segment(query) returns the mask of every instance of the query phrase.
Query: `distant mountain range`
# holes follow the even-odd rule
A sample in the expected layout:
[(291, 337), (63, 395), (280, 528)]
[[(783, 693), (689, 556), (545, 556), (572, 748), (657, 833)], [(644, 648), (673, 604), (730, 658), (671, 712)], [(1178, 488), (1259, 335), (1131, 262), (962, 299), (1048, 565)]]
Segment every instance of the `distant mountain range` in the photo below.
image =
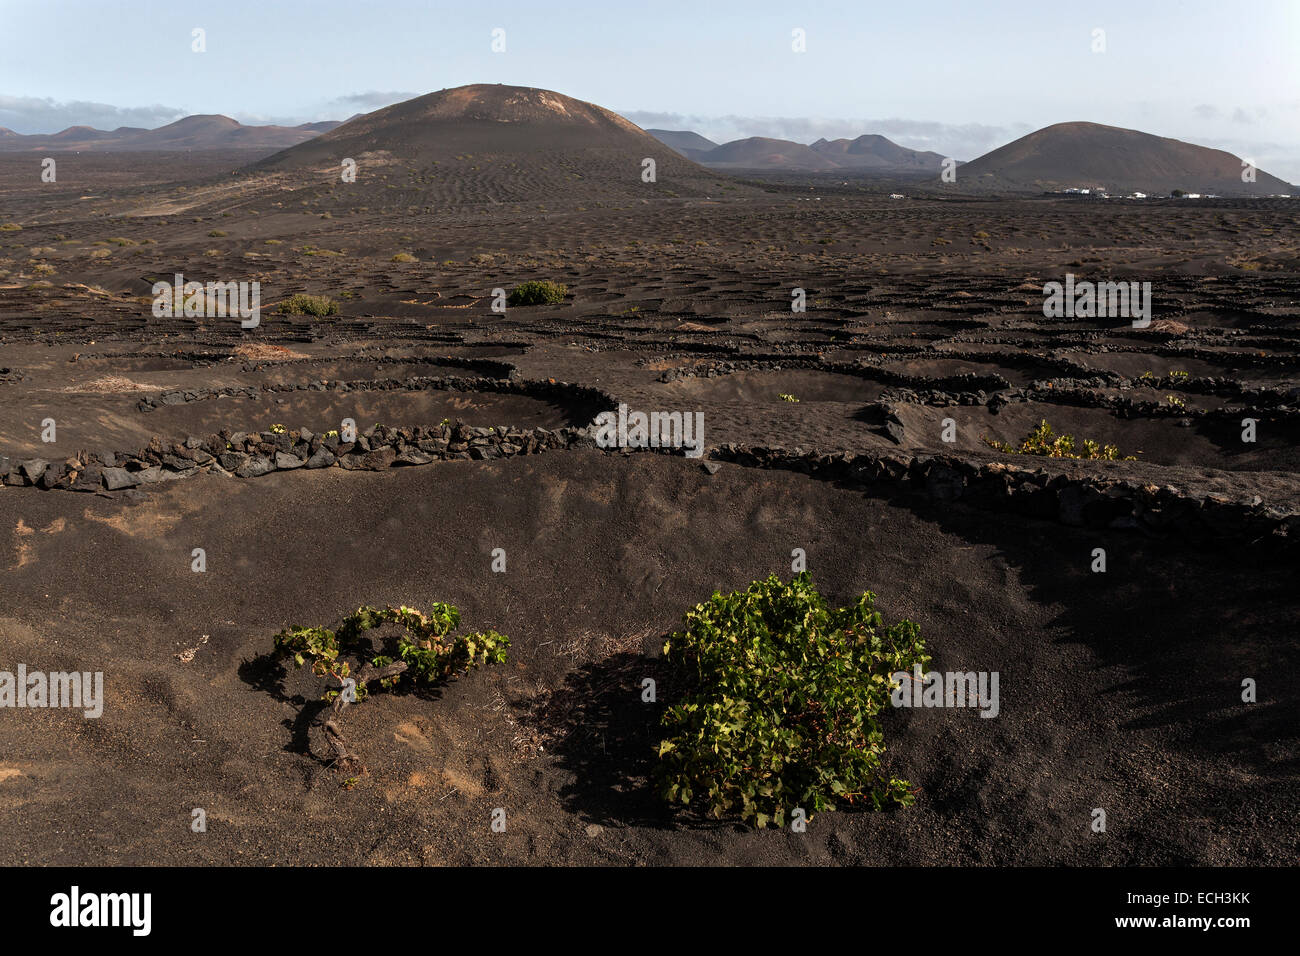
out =
[(685, 155), (687, 150), (708, 151), (716, 148), (718, 144), (693, 131), (674, 131), (655, 129), (645, 129), (648, 133), (669, 147)]
[(880, 135), (866, 134), (851, 140), (842, 138), (830, 141), (822, 138), (811, 144), (810, 148), (832, 159), (842, 168), (925, 171), (938, 173), (941, 169), (945, 156), (932, 151), (918, 151), (903, 147)]
[(286, 148), (315, 137), (340, 125), (337, 121), (315, 122), (292, 127), (274, 126), (249, 126), (223, 115), (193, 115), (154, 130), (131, 127), (120, 127), (111, 131), (98, 130), (88, 126), (74, 126), (55, 134), (22, 135), (0, 127), (0, 151), (74, 151), (87, 150), (108, 151), (155, 150), (160, 151), (233, 148), (270, 149)]
[(691, 131), (651, 130), (646, 131), (666, 145), (702, 165), (720, 169), (755, 169), (814, 171), (828, 171), (840, 169), (877, 172), (883, 175), (939, 174), (945, 157), (937, 153), (912, 150), (898, 145), (882, 136), (867, 134), (854, 139), (818, 140), (810, 145), (775, 138), (751, 137), (718, 145)]
[[(257, 149), (276, 152), (257, 164), (264, 168), (289, 168), (339, 161), (339, 157), (381, 152), (429, 165), (461, 161), (480, 153), (504, 156), (547, 153), (556, 157), (581, 154), (589, 172), (599, 167), (618, 179), (630, 155), (636, 163), (659, 152), (660, 171), (705, 194), (716, 184), (706, 170), (791, 170), (939, 181), (945, 157), (937, 152), (911, 150), (875, 134), (805, 143), (754, 136), (720, 145), (692, 131), (643, 130), (612, 111), (550, 91), (497, 84), (478, 84), (440, 91), (339, 122), (320, 122), (291, 126), (247, 126), (223, 115), (194, 115), (154, 130), (124, 127), (109, 132), (78, 125), (53, 135), (22, 135), (0, 127), (0, 151)], [(958, 167), (953, 191), (1042, 192), (1068, 189), (1167, 195), (1173, 190), (1226, 196), (1300, 194), (1300, 189), (1263, 171), (1246, 169), (1241, 159), (1226, 152), (1137, 131), (1084, 122), (1049, 125)]]
[[(1168, 195), (1171, 191), (1228, 196), (1298, 194), (1299, 189), (1259, 169), (1243, 180), (1244, 161), (1227, 152), (1146, 133), (1086, 122), (1071, 122), (1046, 127), (966, 163), (957, 163), (956, 188), (966, 190), (1035, 193), (1076, 189), (1124, 194)], [(705, 138), (688, 131), (648, 130), (662, 142), (701, 165), (722, 170), (762, 170), (818, 172), (850, 171), (885, 178), (939, 177), (945, 159), (941, 154), (906, 149), (879, 135), (863, 135), (854, 139), (818, 140), (808, 146), (788, 140), (753, 137), (711, 147)]]

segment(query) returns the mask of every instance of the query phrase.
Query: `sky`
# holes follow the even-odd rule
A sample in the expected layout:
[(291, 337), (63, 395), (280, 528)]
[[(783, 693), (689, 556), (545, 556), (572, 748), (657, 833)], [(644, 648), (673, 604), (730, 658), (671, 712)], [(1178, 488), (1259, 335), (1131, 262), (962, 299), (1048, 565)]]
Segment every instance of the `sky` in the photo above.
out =
[[(21, 133), (56, 132), (70, 125), (155, 127), (194, 113), (223, 113), (246, 123), (297, 123), (350, 116), (435, 90), (481, 81), (547, 88), (612, 109), (644, 127), (694, 130), (718, 142), (757, 134), (798, 140), (880, 133), (903, 145), (968, 160), (1047, 124), (1083, 120), (1131, 128), (1227, 150), (1290, 182), (1300, 182), (1300, 0), (1127, 0), (1078, 3), (1050, 0), (791, 2), (699, 0), (493, 2), (489, 0), (0, 0), (0, 125)], [(493, 52), (493, 30), (504, 30), (504, 52)], [(195, 52), (193, 30), (202, 29), (205, 51)], [(794, 30), (803, 30), (805, 50), (794, 50)]]

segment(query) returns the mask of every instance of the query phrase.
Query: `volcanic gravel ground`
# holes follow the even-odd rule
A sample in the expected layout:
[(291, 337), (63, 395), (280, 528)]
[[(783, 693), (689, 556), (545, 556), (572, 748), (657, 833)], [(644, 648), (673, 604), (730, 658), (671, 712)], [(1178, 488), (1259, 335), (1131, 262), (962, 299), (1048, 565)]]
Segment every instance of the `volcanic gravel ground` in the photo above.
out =
[[(1300, 726), (1295, 534), (1300, 534), (1300, 307), (1295, 216), (1277, 201), (1089, 205), (1062, 201), (907, 199), (720, 177), (716, 193), (628, 199), (626, 189), (554, 205), (511, 201), (523, 180), (474, 187), (496, 203), (472, 204), (464, 172), (394, 190), (308, 191), (302, 205), (210, 161), (188, 173), (146, 154), (135, 182), (105, 157), (56, 195), (15, 184), (0, 241), (0, 631), (0, 669), (104, 671), (107, 698), (101, 719), (62, 710), (0, 710), (0, 863), (863, 863), (1288, 864), (1296, 860)], [(659, 714), (674, 692), (658, 658), (663, 638), (696, 603), (774, 572), (785, 577), (798, 547), (824, 594), (842, 604), (871, 589), (886, 619), (917, 620), (938, 670), (999, 672), (998, 717), (962, 709), (892, 710), (884, 717), (889, 769), (919, 788), (908, 810), (818, 814), (805, 833), (759, 831), (664, 810), (647, 785)], [(165, 444), (249, 430), (435, 426), (442, 420), (530, 430), (581, 427), (616, 405), (703, 413), (705, 457), (597, 449), (588, 440), (504, 460), (454, 460), (376, 471), (301, 468), (241, 479), (210, 463), (178, 480), (92, 494), (30, 486), (19, 463), (137, 456), (155, 435)], [(312, 741), (321, 683), (268, 661), (273, 635), (288, 624), (334, 624), (360, 604), (458, 604), (466, 627), (510, 634), (510, 659), (425, 693), (384, 693), (346, 711), (346, 734), (366, 765), (349, 790)], [(1037, 469), (1059, 492), (1106, 481), (1159, 490), (1195, 511), (1238, 506), (1275, 528), (1265, 541), (1229, 521), (1200, 536), (1135, 520), (1077, 521), (1068, 507), (1016, 515), (932, 481), (929, 495), (758, 466), (750, 449), (909, 463), (941, 456), (976, 467)], [(1138, 330), (1125, 318), (1045, 319), (1041, 286), (1065, 274), (1153, 282), (1153, 325)], [(189, 279), (258, 279), (265, 309), (257, 330), (225, 318), (153, 317), (151, 284), (180, 271)], [(1067, 461), (1004, 453), (1041, 420), (1136, 461)], [(492, 290), (537, 277), (569, 285), (564, 303), (491, 312)], [(278, 315), (274, 305), (298, 291), (335, 297), (338, 316)], [(641, 703), (643, 677), (659, 680), (658, 704)], [(190, 832), (193, 808), (207, 810), (208, 833)], [(1242, 703), (1242, 679), (1258, 681), (1258, 703)], [(807, 312), (790, 312), (792, 288), (806, 289)], [(1106, 833), (1090, 831), (1094, 808), (1107, 811)], [(192, 549), (206, 550), (207, 571), (191, 572)], [(504, 834), (488, 827), (496, 807), (508, 813)], [(1092, 573), (1094, 548), (1106, 550), (1107, 572)], [(507, 571), (491, 571), (493, 549), (505, 549)], [(56, 420), (57, 442), (41, 441), (45, 418)], [(0, 172), (17, 177), (19, 158), (2, 156)]]

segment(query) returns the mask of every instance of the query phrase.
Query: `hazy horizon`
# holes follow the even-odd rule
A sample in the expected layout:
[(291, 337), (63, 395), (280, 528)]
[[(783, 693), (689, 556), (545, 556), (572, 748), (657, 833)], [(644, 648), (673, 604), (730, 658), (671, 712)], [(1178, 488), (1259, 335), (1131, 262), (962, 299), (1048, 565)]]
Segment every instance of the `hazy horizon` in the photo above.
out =
[[(670, 1), (653, 10), (614, 10), (586, 1), (544, 11), (515, 2), (485, 3), (466, 15), (445, 4), (394, 3), (382, 18), (341, 0), (256, 5), (243, 0), (173, 6), (154, 0), (113, 4), (5, 0), (0, 7), (8, 28), (0, 39), (0, 125), (25, 134), (57, 132), (73, 125), (159, 127), (188, 115), (220, 113), (245, 123), (291, 125), (344, 118), (436, 90), (479, 82), (541, 87), (596, 103), (648, 128), (692, 130), (719, 143), (751, 135), (803, 141), (879, 133), (902, 145), (968, 160), (1047, 125), (1082, 120), (1133, 129), (1233, 152), (1291, 183), (1300, 180), (1300, 73), (1291, 52), (1300, 45), (1300, 8), (1285, 2), (1262, 3), (1244, 17), (1202, 0), (1134, 10), (1107, 0), (1080, 14), (1009, 0), (970, 10), (950, 1), (934, 4), (923, 19), (898, 9), (864, 10), (847, 3), (693, 5)], [(505, 52), (492, 52), (493, 29), (505, 30)], [(806, 53), (792, 50), (794, 29), (805, 30)], [(192, 51), (194, 28), (205, 30), (205, 52)], [(47, 51), (55, 47), (64, 54), (53, 68)]]

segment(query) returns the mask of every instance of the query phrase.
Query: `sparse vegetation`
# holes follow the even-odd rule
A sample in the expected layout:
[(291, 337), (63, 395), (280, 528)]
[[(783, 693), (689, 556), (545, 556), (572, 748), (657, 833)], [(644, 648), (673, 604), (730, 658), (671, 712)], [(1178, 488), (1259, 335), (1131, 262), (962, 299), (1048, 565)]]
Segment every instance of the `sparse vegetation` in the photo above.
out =
[[(274, 636), (276, 658), (293, 660), (296, 667), (309, 665), (315, 676), (337, 680), (341, 686), (328, 689), (323, 699), (334, 702), (324, 713), (324, 733), (334, 752), (333, 766), (341, 771), (359, 768), (361, 763), (347, 748), (338, 723), (343, 706), (352, 699), (359, 703), (370, 696), (370, 682), (376, 682), (380, 688), (391, 689), (404, 681), (413, 684), (435, 684), (484, 664), (505, 663), (510, 638), (493, 630), (449, 637), (461, 622), (458, 608), (444, 603), (433, 603), (428, 615), (408, 606), (378, 608), (364, 605), (343, 620), (337, 632), (321, 627), (291, 627)], [(366, 636), (367, 631), (395, 624), (376, 642)]]
[(415, 256), (405, 252), (400, 252), (396, 254), (389, 260), (394, 263), (410, 263), (418, 261)]
[(8, 223), (0, 224), (0, 232), (4, 232), (21, 231), (23, 227), (17, 223), (9, 222)]
[(291, 296), (279, 304), (277, 312), (281, 314), (300, 315), (306, 314), (319, 317), (337, 315), (339, 310), (336, 303), (327, 296), (319, 296), (299, 293)]
[(227, 236), (226, 232), (222, 230), (214, 229), (207, 233), (208, 236), (214, 238), (222, 238)]
[(782, 401), (790, 403), (798, 403), (799, 399), (792, 394), (784, 393), (779, 393), (779, 397)]
[(671, 634), (664, 648), (665, 659), (685, 689), (676, 703), (664, 712), (655, 776), (661, 796), (673, 804), (698, 807), (713, 817), (737, 816), (758, 826), (783, 825), (792, 810), (800, 807), (809, 815), (845, 804), (881, 808), (892, 803), (907, 805), (914, 799), (908, 782), (885, 775), (881, 762), (885, 747), (878, 717), (889, 703), (892, 674), (929, 664), (917, 624), (905, 620), (886, 627), (868, 591), (852, 607), (830, 609), (805, 571), (784, 584), (775, 575), (728, 595), (717, 594), (685, 615), (685, 630)]
[(565, 285), (545, 280), (524, 282), (516, 286), (508, 295), (507, 304), (511, 306), (524, 306), (542, 304), (553, 304), (563, 301), (568, 291)]
[(1089, 460), (1128, 461), (1137, 460), (1135, 456), (1121, 456), (1116, 445), (1102, 445), (1090, 439), (1077, 440), (1070, 434), (1056, 435), (1046, 420), (1040, 420), (1039, 424), (1034, 428), (1018, 447), (986, 438), (981, 439), (989, 446), (1003, 453), (1033, 455), (1043, 457)]

